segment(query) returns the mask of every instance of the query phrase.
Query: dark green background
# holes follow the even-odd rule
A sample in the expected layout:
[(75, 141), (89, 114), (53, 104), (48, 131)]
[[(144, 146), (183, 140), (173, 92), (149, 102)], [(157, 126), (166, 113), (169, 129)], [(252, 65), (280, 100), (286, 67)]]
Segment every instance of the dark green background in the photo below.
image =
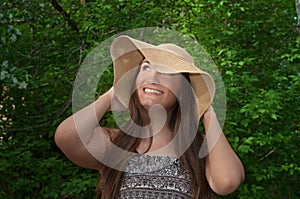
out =
[[(95, 187), (99, 177), (97, 172), (77, 167), (67, 160), (54, 143), (53, 136), (57, 125), (72, 112), (71, 99), (72, 86), (81, 63), (89, 52), (98, 44), (117, 33), (131, 29), (145, 27), (160, 27), (177, 31), (190, 36), (203, 45), (218, 66), (225, 85), (227, 101), (227, 113), (224, 130), (230, 142), (244, 164), (246, 173), (246, 180), (237, 191), (223, 198), (300, 198), (299, 107), (300, 32), (296, 29), (297, 15), (294, 1), (288, 0), (222, 0), (201, 0), (155, 1), (145, 0), (127, 1), (123, 0), (105, 1), (53, 0), (49, 1), (19, 0), (2, 0), (0, 4), (0, 64), (1, 68), (0, 83), (0, 198), (93, 198)], [(113, 72), (110, 66), (99, 85), (99, 92), (102, 93), (112, 85)], [(113, 125), (113, 118), (108, 114), (103, 121), (103, 125)]]

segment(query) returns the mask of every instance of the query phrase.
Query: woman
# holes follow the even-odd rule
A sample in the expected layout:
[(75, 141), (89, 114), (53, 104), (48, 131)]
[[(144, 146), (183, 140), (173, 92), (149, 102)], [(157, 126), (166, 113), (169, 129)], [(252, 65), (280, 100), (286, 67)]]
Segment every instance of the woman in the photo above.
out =
[[(164, 44), (156, 46), (125, 36), (120, 36), (114, 40), (111, 46), (111, 53), (114, 65), (114, 86), (108, 91), (99, 97), (95, 102), (74, 114), (62, 122), (57, 129), (55, 136), (56, 143), (70, 160), (80, 166), (98, 170), (101, 174), (101, 180), (97, 188), (102, 198), (213, 198), (215, 194), (225, 195), (234, 191), (244, 181), (244, 170), (241, 162), (229, 144), (219, 124), (211, 104), (214, 94), (214, 82), (210, 75), (196, 67), (191, 56), (179, 46), (171, 44)], [(106, 112), (124, 109), (131, 117), (125, 117), (125, 121), (118, 123), (120, 129), (96, 126)], [(205, 136), (199, 132), (198, 128), (200, 119), (205, 127)]]

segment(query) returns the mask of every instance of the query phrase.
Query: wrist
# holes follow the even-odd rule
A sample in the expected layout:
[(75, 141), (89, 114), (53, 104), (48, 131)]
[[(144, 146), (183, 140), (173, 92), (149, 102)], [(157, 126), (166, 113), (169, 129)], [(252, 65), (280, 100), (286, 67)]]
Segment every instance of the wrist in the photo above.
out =
[(205, 112), (203, 116), (203, 122), (204, 126), (208, 126), (215, 118), (216, 120), (216, 115), (212, 107), (210, 106)]
[(111, 98), (109, 94), (107, 93), (102, 94), (104, 95), (99, 96), (97, 100), (96, 99), (95, 104), (96, 110), (100, 110), (100, 109), (105, 111), (106, 112), (110, 111), (111, 109)]

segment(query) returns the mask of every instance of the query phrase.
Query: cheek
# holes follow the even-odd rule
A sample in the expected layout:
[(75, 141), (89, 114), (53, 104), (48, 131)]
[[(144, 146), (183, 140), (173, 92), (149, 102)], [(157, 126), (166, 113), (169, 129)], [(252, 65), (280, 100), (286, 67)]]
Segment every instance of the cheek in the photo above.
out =
[(164, 82), (164, 86), (170, 90), (174, 95), (179, 94), (179, 93), (181, 86), (181, 79), (179, 78), (167, 78), (169, 79), (165, 79)]
[(141, 85), (141, 83), (143, 80), (141, 76), (141, 75), (138, 74), (136, 78), (135, 84), (135, 88), (138, 89)]
[(162, 105), (163, 105), (165, 109), (169, 110), (171, 108), (175, 106), (173, 105), (175, 105), (177, 101), (179, 101), (176, 95), (170, 90), (168, 90), (168, 92), (163, 101), (162, 100)]
[(146, 81), (143, 79), (145, 79), (144, 75), (142, 75), (138, 74), (136, 78), (135, 84), (135, 88), (134, 88), (136, 92), (139, 99), (140, 99), (140, 98), (142, 95), (142, 91), (141, 87), (144, 81)]
[(135, 83), (136, 87), (137, 88), (141, 86), (143, 82), (145, 82), (146, 79), (149, 78), (146, 74), (139, 72), (136, 78), (136, 79)]
[(179, 95), (175, 95), (172, 91), (170, 91), (169, 96), (169, 100), (173, 103), (174, 103), (179, 100), (177, 98), (178, 96)]

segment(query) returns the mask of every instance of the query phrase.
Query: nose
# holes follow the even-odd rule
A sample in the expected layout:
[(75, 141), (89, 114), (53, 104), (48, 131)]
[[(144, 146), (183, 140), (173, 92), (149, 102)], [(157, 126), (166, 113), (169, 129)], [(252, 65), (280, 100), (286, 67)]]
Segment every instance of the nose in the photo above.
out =
[(152, 78), (152, 83), (156, 83), (159, 84), (160, 82), (161, 76), (160, 78), (161, 74), (161, 73), (158, 72), (155, 67), (152, 67), (150, 71), (149, 72), (149, 76), (151, 80)]
[(144, 63), (141, 65), (141, 69), (140, 73), (143, 80), (144, 79), (146, 82), (154, 84), (160, 84), (162, 80), (161, 79), (161, 73), (157, 71), (156, 66), (153, 64), (148, 63)]

